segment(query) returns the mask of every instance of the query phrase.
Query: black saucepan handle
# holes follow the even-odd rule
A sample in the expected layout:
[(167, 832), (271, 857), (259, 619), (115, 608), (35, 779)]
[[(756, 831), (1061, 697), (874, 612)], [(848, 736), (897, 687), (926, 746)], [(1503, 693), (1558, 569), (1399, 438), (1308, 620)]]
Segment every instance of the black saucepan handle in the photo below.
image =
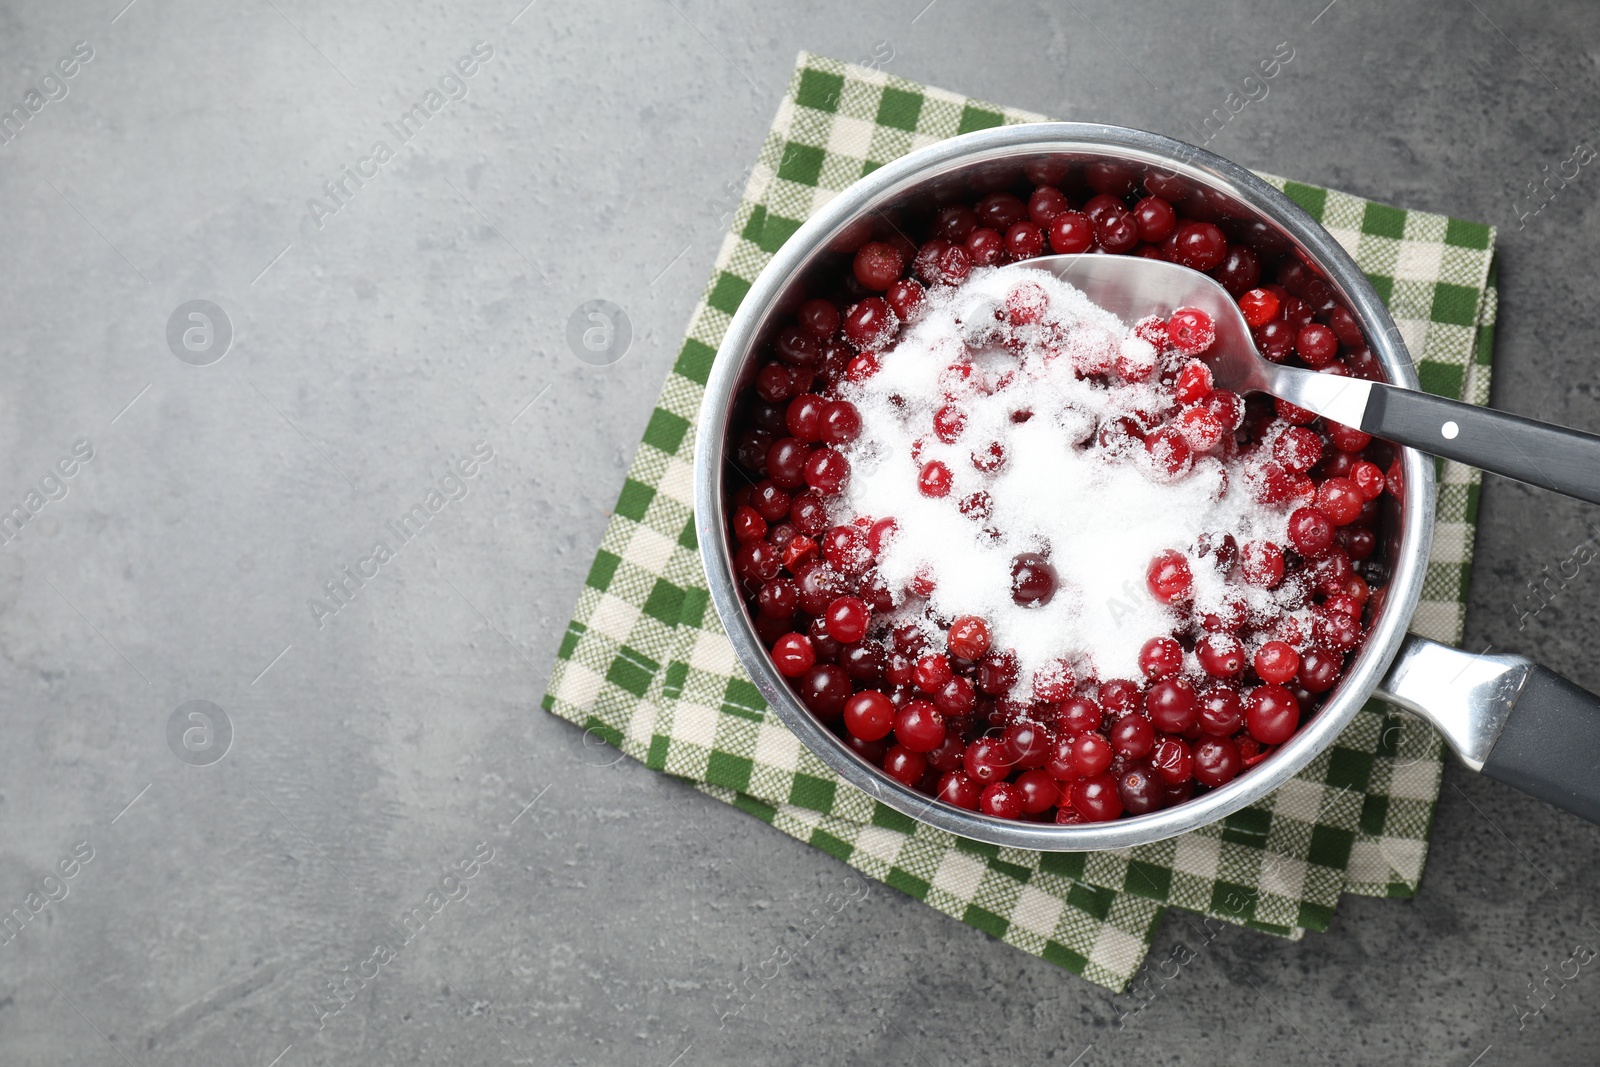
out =
[(1600, 823), (1600, 698), (1552, 671), (1534, 664), (1514, 701), (1505, 724), (1484, 761), (1481, 772), (1593, 822)]
[(1365, 432), (1436, 455), (1592, 503), (1600, 504), (1600, 436), (1406, 389), (1374, 383), (1360, 428)]

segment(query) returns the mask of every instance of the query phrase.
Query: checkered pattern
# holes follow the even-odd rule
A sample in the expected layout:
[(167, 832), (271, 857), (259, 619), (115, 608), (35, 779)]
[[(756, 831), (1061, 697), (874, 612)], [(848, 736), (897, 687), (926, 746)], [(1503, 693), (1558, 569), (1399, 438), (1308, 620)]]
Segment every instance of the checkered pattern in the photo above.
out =
[[(1326, 928), (1342, 893), (1410, 897), (1419, 883), (1442, 767), (1443, 743), (1421, 722), (1373, 701), (1311, 766), (1263, 801), (1182, 837), (1123, 851), (1076, 854), (1035, 853), (965, 841), (902, 816), (841, 781), (783, 727), (739, 665), (709, 600), (692, 524), (693, 426), (716, 349), (739, 302), (771, 255), (808, 215), (865, 173), (908, 151), (960, 132), (1041, 119), (872, 71), (803, 54), (646, 433), (564, 639), (543, 705), (656, 769), (666, 771), (953, 917), (1115, 990), (1137, 971), (1166, 906), (1177, 906), (1290, 938)], [(1481, 404), (1487, 399), (1492, 346), (1494, 230), (1438, 215), (1409, 212), (1318, 187), (1268, 178), (1325, 224), (1356, 258), (1388, 304), (1427, 389)], [(1449, 462), (1441, 468), (1439, 518), (1429, 573), (1413, 629), (1439, 640), (1459, 640), (1480, 475)]]

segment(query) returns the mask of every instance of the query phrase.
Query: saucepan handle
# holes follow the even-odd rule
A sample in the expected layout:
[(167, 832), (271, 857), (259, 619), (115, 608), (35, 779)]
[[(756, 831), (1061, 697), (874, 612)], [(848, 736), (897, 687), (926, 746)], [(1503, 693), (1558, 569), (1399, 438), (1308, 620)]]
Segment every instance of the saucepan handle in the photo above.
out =
[(1434, 725), (1468, 766), (1595, 823), (1600, 823), (1600, 697), (1524, 657), (1509, 654), (1476, 655), (1409, 634), (1375, 695), (1413, 711)]

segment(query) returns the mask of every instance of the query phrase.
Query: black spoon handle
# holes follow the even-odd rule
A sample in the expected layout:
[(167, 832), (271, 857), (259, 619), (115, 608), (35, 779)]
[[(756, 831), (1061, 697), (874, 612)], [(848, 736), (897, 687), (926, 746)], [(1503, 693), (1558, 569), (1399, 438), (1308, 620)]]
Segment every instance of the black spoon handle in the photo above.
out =
[(1374, 383), (1359, 428), (1365, 432), (1439, 456), (1578, 499), (1600, 504), (1600, 436), (1420, 392)]

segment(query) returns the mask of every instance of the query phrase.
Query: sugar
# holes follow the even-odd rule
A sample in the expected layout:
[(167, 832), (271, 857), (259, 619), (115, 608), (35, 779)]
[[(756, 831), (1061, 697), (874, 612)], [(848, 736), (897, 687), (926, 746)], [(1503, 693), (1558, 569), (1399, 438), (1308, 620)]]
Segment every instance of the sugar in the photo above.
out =
[[(1072, 664), (1079, 677), (1136, 678), (1139, 649), (1152, 637), (1172, 633), (1181, 620), (1146, 590), (1146, 570), (1153, 557), (1169, 547), (1190, 554), (1196, 611), (1219, 611), (1236, 598), (1257, 614), (1285, 615), (1284, 593), (1241, 586), (1189, 552), (1201, 533), (1285, 542), (1286, 517), (1251, 500), (1244, 460), (1200, 456), (1192, 472), (1176, 481), (1158, 478), (1140, 442), (1124, 437), (1106, 446), (1095, 442), (1096, 430), (1115, 419), (1170, 410), (1174, 404), (1159, 385), (1102, 377), (1115, 364), (1142, 369), (1157, 364), (1158, 352), (1120, 320), (1047, 272), (1014, 267), (975, 270), (960, 288), (929, 291), (923, 312), (879, 358), (879, 372), (842, 390), (862, 413), (862, 434), (845, 450), (853, 470), (835, 519), (894, 517), (900, 532), (879, 552), (878, 572), (897, 597), (919, 573), (936, 583), (928, 599), (905, 595), (889, 622), (916, 624), (941, 646), (943, 629), (955, 615), (976, 615), (988, 622), (993, 648), (1015, 650), (1024, 692), (1033, 674), (1061, 660)], [(1058, 577), (1058, 588), (1047, 604), (1018, 606), (1011, 596), (1012, 561), (1022, 552), (1046, 552)], [(1005, 320), (1006, 295), (1025, 281), (1041, 287), (1047, 300), (1040, 322), (1012, 327)], [(917, 487), (922, 465), (943, 462), (953, 474), (952, 490), (943, 498), (924, 497)], [(933, 415), (948, 402), (965, 412), (965, 427), (953, 443), (941, 442), (933, 433)], [(971, 456), (994, 443), (1003, 450), (1004, 463), (990, 474), (976, 468)], [(981, 490), (993, 504), (988, 520), (962, 512), (960, 503)], [(966, 378), (948, 367), (970, 363)]]

